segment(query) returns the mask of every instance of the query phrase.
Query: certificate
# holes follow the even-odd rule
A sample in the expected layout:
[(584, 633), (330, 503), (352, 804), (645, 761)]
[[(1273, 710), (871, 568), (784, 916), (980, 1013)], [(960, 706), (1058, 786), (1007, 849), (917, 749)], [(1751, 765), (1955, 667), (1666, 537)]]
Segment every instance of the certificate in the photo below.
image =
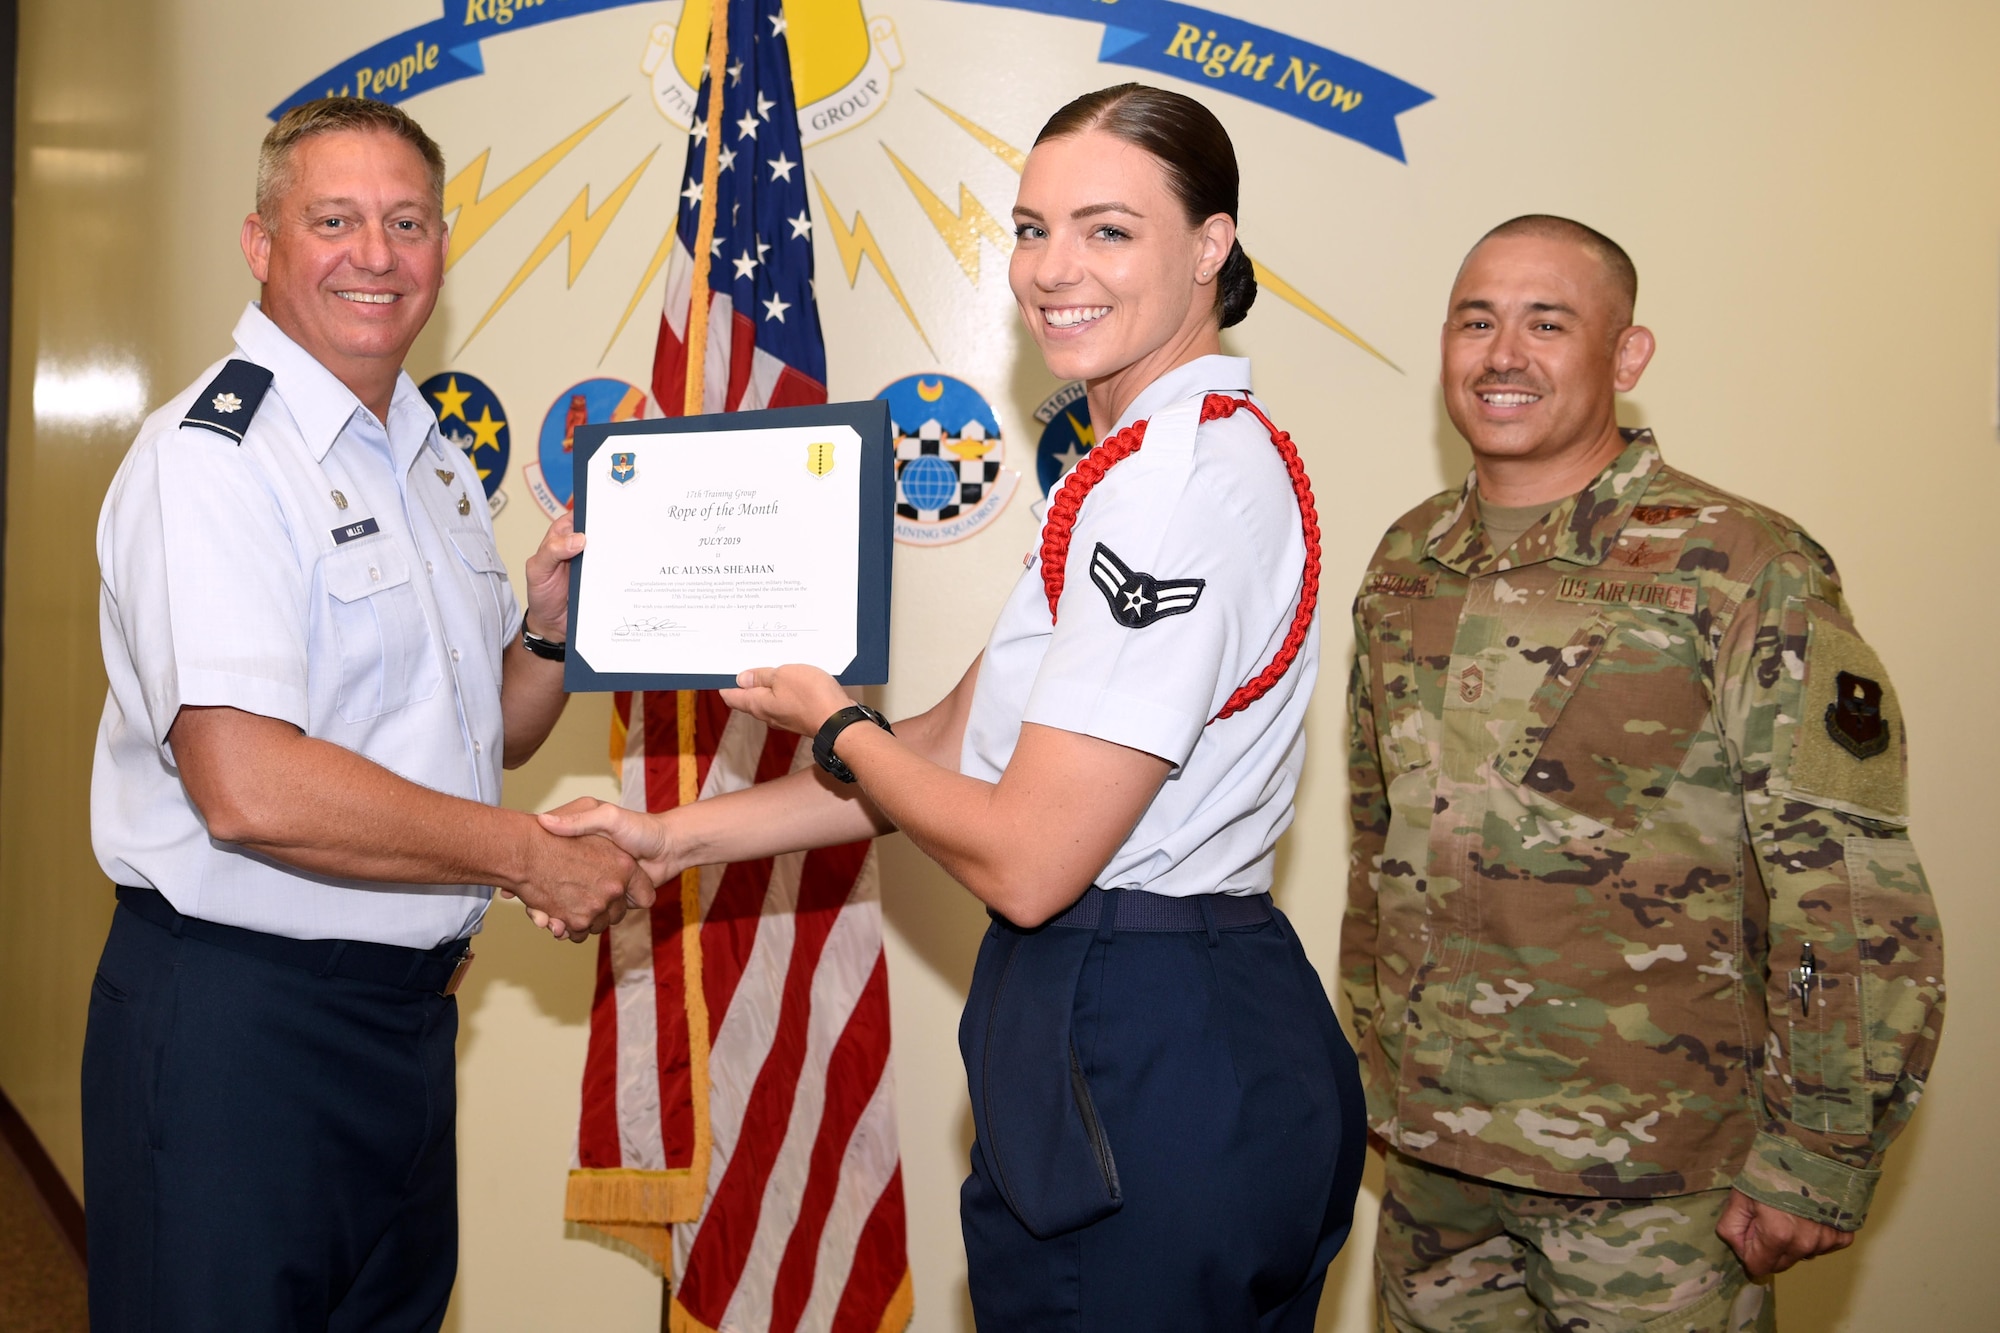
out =
[(571, 691), (712, 688), (731, 685), (745, 667), (800, 662), (823, 668), (845, 684), (880, 684), (886, 680), (894, 483), (887, 404), (871, 402), (584, 426), (575, 433), (576, 529), (589, 537), (585, 551), (572, 564), (565, 688)]

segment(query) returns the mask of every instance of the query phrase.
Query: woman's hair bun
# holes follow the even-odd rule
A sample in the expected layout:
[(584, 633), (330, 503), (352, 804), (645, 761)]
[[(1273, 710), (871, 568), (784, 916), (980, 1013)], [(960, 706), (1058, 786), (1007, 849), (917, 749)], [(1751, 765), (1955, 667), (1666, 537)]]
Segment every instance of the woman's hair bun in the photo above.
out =
[(1253, 264), (1238, 239), (1233, 245), (1217, 276), (1217, 303), (1221, 328), (1227, 329), (1241, 322), (1255, 303), (1258, 287)]

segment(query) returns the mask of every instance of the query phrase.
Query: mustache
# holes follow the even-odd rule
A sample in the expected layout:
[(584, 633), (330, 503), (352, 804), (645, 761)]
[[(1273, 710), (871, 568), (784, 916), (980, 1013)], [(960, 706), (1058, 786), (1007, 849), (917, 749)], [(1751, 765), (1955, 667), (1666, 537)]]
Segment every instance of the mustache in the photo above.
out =
[(1471, 387), (1474, 392), (1484, 389), (1517, 388), (1545, 396), (1548, 391), (1546, 386), (1535, 380), (1524, 371), (1487, 371)]

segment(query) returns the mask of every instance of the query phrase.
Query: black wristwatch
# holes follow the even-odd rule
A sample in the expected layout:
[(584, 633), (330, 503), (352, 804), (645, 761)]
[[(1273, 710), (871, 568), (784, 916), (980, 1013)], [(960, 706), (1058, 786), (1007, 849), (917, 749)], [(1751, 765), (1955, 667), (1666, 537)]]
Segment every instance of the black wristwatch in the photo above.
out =
[(819, 766), (842, 783), (854, 783), (857, 777), (850, 767), (835, 755), (833, 747), (836, 739), (848, 726), (866, 719), (893, 735), (893, 730), (887, 718), (879, 712), (865, 705), (853, 704), (839, 710), (830, 716), (817, 733), (813, 742), (813, 755)]
[(545, 639), (527, 629), (524, 621), (521, 633), (521, 641), (525, 649), (532, 654), (545, 660), (556, 662), (566, 661), (566, 642), (556, 642)]

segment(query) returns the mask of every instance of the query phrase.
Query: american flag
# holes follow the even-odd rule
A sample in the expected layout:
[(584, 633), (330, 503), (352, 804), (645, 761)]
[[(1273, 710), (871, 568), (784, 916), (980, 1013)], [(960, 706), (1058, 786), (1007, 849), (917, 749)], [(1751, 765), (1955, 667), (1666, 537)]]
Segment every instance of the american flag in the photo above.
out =
[[(890, 1020), (875, 852), (866, 843), (700, 870), (664, 887), (651, 913), (630, 915), (601, 942), (576, 1154), (565, 1216), (635, 1248), (670, 1275), (675, 1333), (885, 1333), (909, 1323), (911, 1292), (889, 1046)], [(781, 0), (729, 0), (720, 114), (710, 116), (711, 79), (699, 89), (654, 370), (654, 396), (665, 414), (743, 410), (825, 402), (825, 355), (814, 296), (811, 230)], [(626, 805), (657, 812), (810, 766), (810, 742), (731, 712), (713, 692), (616, 695), (611, 743)], [(707, 295), (706, 337), (692, 296)], [(703, 218), (710, 170), (718, 184)], [(701, 393), (687, 394), (691, 362)]]

